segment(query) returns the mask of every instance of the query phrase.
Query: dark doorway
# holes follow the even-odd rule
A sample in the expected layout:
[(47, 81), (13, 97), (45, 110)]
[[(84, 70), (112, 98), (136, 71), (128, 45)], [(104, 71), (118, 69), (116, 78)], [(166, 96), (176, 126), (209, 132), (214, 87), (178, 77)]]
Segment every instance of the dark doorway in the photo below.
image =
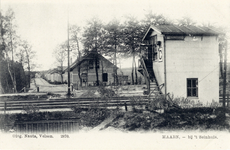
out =
[(108, 82), (108, 74), (107, 73), (103, 73), (103, 82)]

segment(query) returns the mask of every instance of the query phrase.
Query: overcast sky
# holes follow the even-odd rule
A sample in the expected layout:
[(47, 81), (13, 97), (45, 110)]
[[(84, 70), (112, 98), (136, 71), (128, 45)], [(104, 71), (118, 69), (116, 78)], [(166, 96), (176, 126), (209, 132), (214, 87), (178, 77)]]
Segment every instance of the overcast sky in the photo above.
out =
[(106, 23), (115, 17), (119, 19), (123, 20), (125, 15), (129, 15), (130, 14), (135, 16), (139, 19), (143, 18), (145, 13), (151, 9), (154, 13), (163, 14), (171, 19), (178, 19), (184, 16), (189, 16), (195, 21), (201, 23), (207, 23), (209, 22), (219, 26), (224, 26), (226, 27), (230, 25), (230, 4), (229, 0), (152, 0), (74, 0), (76, 1), (58, 0), (53, 1), (51, 0), (19, 0), (15, 1), (7, 0), (1, 0), (1, 8), (4, 12), (10, 7), (15, 11), (16, 21), (18, 28), (18, 34), (24, 39), (31, 43), (33, 48), (37, 53), (36, 63), (43, 65), (40, 69), (48, 69), (54, 67), (52, 65), (55, 60), (52, 53), (56, 46), (67, 39), (67, 15), (69, 10), (69, 20), (70, 24), (76, 24), (80, 26), (84, 26), (85, 22), (94, 16), (96, 16)]

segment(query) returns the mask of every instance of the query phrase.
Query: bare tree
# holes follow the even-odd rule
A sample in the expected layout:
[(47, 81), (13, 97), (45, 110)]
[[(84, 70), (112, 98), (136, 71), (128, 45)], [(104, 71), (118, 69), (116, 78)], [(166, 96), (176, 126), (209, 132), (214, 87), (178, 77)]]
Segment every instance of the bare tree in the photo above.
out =
[(24, 67), (28, 72), (27, 84), (30, 89), (31, 72), (31, 70), (35, 68), (36, 65), (35, 64), (33, 61), (34, 56), (35, 58), (36, 52), (32, 50), (32, 47), (27, 41), (23, 40), (20, 45), (21, 47), (20, 54), (21, 52), (21, 60), (25, 65), (27, 67)]
[[(81, 29), (80, 27), (76, 25), (72, 25), (70, 28), (70, 44), (73, 51), (73, 54), (77, 57), (74, 57), (78, 60), (80, 60), (80, 59), (82, 55), (82, 51), (80, 50), (80, 46), (79, 41), (82, 39), (79, 37)], [(81, 70), (81, 65), (80, 63), (78, 67), (77, 65), (78, 72), (78, 76), (80, 81), (80, 86), (82, 86)], [(75, 51), (73, 50), (77, 50), (77, 54)]]
[[(5, 59), (7, 62), (7, 66), (9, 74), (13, 84), (13, 89), (14, 87), (15, 92), (17, 92), (17, 86), (15, 76), (14, 68), (13, 64), (14, 60), (14, 47), (16, 46), (14, 42), (13, 44), (13, 39), (16, 39), (13, 37), (16, 37), (15, 27), (16, 27), (13, 23), (15, 17), (14, 13), (12, 9), (8, 9), (5, 16), (1, 15), (1, 37), (3, 49), (1, 50), (4, 50), (0, 53), (4, 56), (4, 55), (6, 56), (1, 58), (5, 58)], [(12, 55), (10, 59), (10, 51)]]
[(64, 65), (63, 65), (66, 59), (67, 52), (66, 54), (67, 44), (65, 43), (58, 45), (56, 49), (53, 51), (53, 55), (55, 56), (56, 60), (56, 62), (61, 66), (57, 68), (58, 75), (59, 73), (61, 77), (61, 81), (63, 84), (63, 77)]
[(180, 26), (191, 26), (192, 24), (192, 26), (196, 25), (196, 22), (191, 19), (191, 17), (187, 16), (183, 16), (185, 17), (181, 17), (183, 18), (178, 20), (177, 21), (176, 25), (177, 24)]

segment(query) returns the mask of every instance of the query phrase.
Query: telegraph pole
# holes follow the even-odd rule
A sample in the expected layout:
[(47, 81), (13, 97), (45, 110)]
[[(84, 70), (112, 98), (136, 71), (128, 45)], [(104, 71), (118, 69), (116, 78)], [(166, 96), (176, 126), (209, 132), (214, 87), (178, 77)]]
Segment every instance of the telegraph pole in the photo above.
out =
[(227, 106), (226, 105), (226, 82), (227, 74), (226, 76), (227, 72), (227, 40), (226, 43), (226, 47), (224, 47), (224, 70), (223, 68), (224, 72), (223, 77), (224, 78), (223, 83), (223, 107)]
[(70, 51), (69, 47), (70, 49), (69, 42), (69, 10), (68, 13), (68, 20), (67, 27), (68, 25), (67, 29), (67, 33), (68, 39), (67, 44), (68, 42), (67, 46), (68, 50), (68, 91), (67, 95), (69, 98), (71, 94), (70, 91), (70, 69), (69, 56)]

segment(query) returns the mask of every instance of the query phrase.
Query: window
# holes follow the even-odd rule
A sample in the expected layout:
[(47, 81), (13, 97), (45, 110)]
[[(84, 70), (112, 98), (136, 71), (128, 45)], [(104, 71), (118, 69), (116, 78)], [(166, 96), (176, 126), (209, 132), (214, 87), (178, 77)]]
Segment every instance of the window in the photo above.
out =
[(94, 67), (94, 62), (92, 58), (90, 61), (89, 59), (89, 69), (93, 69), (94, 68), (93, 65)]
[(167, 38), (165, 39), (170, 40), (184, 40), (185, 36), (177, 35), (169, 35), (165, 37)]
[(87, 73), (82, 73), (81, 76), (83, 82), (87, 82)]
[(187, 81), (187, 97), (198, 97), (198, 78), (188, 78)]
[(107, 73), (103, 73), (103, 82), (108, 82), (108, 74)]
[(158, 59), (157, 46), (157, 35), (156, 35), (152, 37), (151, 36), (151, 41), (153, 56), (152, 55), (153, 61), (157, 61)]

